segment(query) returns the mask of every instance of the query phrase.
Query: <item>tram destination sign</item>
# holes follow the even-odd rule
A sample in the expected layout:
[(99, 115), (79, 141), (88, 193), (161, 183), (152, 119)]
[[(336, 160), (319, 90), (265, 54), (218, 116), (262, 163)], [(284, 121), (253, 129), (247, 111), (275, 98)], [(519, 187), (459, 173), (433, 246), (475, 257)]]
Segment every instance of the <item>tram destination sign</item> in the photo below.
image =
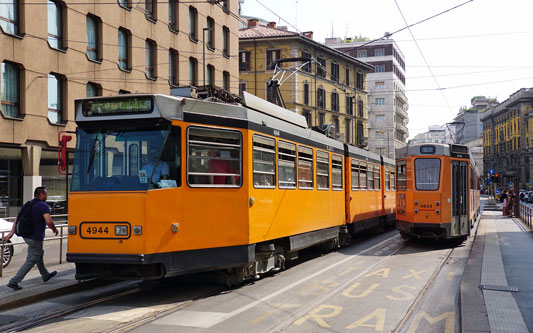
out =
[(128, 98), (101, 99), (93, 100), (87, 100), (82, 103), (82, 114), (87, 117), (102, 116), (108, 116), (125, 115), (149, 113), (153, 112), (153, 99), (150, 97), (132, 97)]

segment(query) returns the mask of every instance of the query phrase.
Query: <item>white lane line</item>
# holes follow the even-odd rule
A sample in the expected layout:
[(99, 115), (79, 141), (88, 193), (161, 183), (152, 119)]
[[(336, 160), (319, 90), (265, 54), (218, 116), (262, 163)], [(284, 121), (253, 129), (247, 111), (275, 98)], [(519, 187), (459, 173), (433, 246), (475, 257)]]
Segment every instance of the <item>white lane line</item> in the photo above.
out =
[(169, 325), (183, 326), (203, 328), (209, 328), (215, 325), (233, 317), (258, 305), (263, 304), (269, 300), (305, 282), (353, 259), (382, 246), (386, 243), (400, 237), (396, 235), (377, 244), (355, 255), (349, 256), (329, 266), (306, 277), (292, 283), (268, 295), (228, 313), (193, 311), (179, 311), (167, 317), (155, 321), (154, 324)]

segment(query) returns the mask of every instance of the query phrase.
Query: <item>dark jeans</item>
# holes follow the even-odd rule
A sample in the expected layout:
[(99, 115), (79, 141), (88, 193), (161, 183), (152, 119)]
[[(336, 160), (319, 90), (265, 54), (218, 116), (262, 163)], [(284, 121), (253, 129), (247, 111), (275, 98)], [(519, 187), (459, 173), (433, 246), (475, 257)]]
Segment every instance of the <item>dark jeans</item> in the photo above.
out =
[(27, 257), (25, 262), (20, 268), (14, 277), (10, 279), (9, 284), (17, 284), (21, 282), (29, 271), (33, 268), (36, 264), (42, 277), (49, 275), (49, 271), (45, 268), (43, 258), (44, 253), (43, 246), (43, 241), (38, 241), (27, 238), (24, 238), (24, 241), (28, 244), (28, 248)]

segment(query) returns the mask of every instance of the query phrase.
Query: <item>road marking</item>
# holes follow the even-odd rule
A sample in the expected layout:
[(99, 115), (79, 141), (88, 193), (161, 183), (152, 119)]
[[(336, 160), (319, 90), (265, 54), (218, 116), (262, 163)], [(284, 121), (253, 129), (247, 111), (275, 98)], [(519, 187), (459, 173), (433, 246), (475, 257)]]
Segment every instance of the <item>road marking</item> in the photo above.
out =
[(211, 312), (205, 312), (193, 311), (181, 310), (183, 311), (178, 311), (168, 316), (163, 317), (153, 322), (153, 324), (159, 325), (180, 326), (200, 328), (208, 328), (217, 324), (227, 319), (227, 313)]
[(308, 286), (304, 286), (299, 292), (300, 295), (318, 295), (331, 289), (339, 285), (339, 282), (324, 280), (326, 281), (314, 282)]
[(419, 274), (426, 272), (426, 270), (416, 271), (412, 269), (410, 269), (408, 270), (412, 273), (402, 277), (402, 279), (406, 279), (412, 277), (419, 280), (421, 279)]
[[(346, 329), (353, 329), (357, 327), (366, 327), (373, 328), (377, 331), (383, 331), (385, 322), (386, 314), (387, 309), (383, 308), (379, 308), (374, 311), (368, 315), (360, 319), (346, 327)], [(367, 323), (367, 322), (375, 318), (376, 321), (375, 324)]]
[(371, 277), (369, 276), (379, 275), (385, 278), (387, 278), (389, 276), (390, 272), (390, 268), (383, 268), (369, 274), (365, 275), (365, 277)]
[(414, 298), (414, 295), (402, 289), (406, 289), (416, 290), (416, 288), (412, 286), (402, 285), (403, 286), (398, 286), (393, 288), (392, 291), (396, 293), (404, 295), (404, 297), (400, 297), (390, 296), (392, 295), (385, 296), (386, 298), (391, 300), (402, 301), (409, 300)]
[(348, 268), (344, 271), (338, 274), (339, 276), (343, 276), (348, 273), (354, 270), (362, 268), (358, 266), (352, 266)]
[(410, 326), (407, 332), (409, 333), (413, 333), (417, 332), (420, 322), (424, 319), (432, 325), (433, 325), (445, 319), (445, 324), (444, 333), (451, 333), (455, 332), (455, 326), (456, 316), (455, 312), (446, 312), (441, 315), (437, 317), (432, 317), (423, 311), (418, 313), (413, 322)]
[[(293, 323), (295, 325), (300, 325), (312, 317), (321, 327), (326, 328), (330, 328), (329, 324), (327, 324), (322, 318), (329, 318), (337, 316), (341, 312), (343, 308), (340, 306), (322, 304), (316, 308), (311, 311), (306, 315), (300, 318)], [(331, 311), (325, 314), (318, 314), (325, 309), (330, 309)]]
[(256, 324), (257, 324), (267, 318), (273, 314), (277, 312), (281, 309), (283, 309), (296, 308), (302, 305), (298, 304), (281, 304), (277, 303), (279, 304), (272, 304), (276, 309), (273, 310), (268, 312), (252, 321), (251, 323)]
[(374, 283), (363, 292), (357, 295), (355, 295), (351, 294), (351, 290), (352, 291), (362, 284), (359, 282), (355, 282), (355, 283), (343, 292), (343, 295), (350, 298), (361, 298), (366, 296), (373, 292), (380, 284), (378, 283)]
[[(355, 255), (348, 256), (345, 258), (336, 262), (335, 263), (290, 284), (257, 300), (251, 302), (228, 313), (216, 313), (216, 320), (214, 320), (205, 325), (201, 326), (203, 328), (208, 328), (233, 317), (254, 307), (261, 304), (265, 304), (269, 300), (277, 296), (286, 292), (291, 289), (324, 273), (331, 271), (332, 269), (349, 261), (359, 257), (368, 252), (370, 252), (377, 248), (381, 247), (388, 242), (393, 241), (401, 237), (398, 235), (385, 240)], [(367, 270), (350, 279), (348, 282), (349, 283), (358, 278), (363, 274), (369, 270)], [(179, 311), (171, 315), (167, 316), (166, 318), (177, 316), (181, 316), (180, 313), (184, 311)], [(368, 268), (370, 269), (381, 262), (381, 260)]]
[(134, 320), (153, 312), (159, 312), (171, 307), (173, 305), (159, 305), (159, 306), (135, 308), (130, 306), (97, 306), (68, 315), (63, 318), (68, 319), (75, 319), (82, 318), (98, 320), (114, 321), (124, 323)]

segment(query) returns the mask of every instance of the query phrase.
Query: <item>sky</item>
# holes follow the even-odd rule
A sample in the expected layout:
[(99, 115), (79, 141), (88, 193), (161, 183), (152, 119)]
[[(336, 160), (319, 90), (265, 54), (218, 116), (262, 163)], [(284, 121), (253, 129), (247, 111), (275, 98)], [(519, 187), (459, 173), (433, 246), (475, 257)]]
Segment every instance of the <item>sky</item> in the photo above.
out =
[(347, 37), (361, 36), (375, 39), (383, 36), (385, 32), (392, 32), (467, 2), (455, 9), (395, 34), (391, 38), (395, 40), (405, 58), (406, 68), (406, 92), (409, 102), (409, 137), (413, 138), (416, 134), (427, 131), (430, 125), (443, 125), (454, 120), (461, 106), (469, 107), (471, 98), (478, 95), (496, 98), (500, 103), (519, 89), (533, 87), (533, 1), (529, 0), (384, 0), (362, 1), (358, 0), (243, 0), (241, 15), (260, 17), (268, 21), (275, 21), (279, 25), (287, 25), (290, 30), (295, 31), (291, 24), (301, 31), (313, 31), (315, 40), (324, 44), (326, 37)]

